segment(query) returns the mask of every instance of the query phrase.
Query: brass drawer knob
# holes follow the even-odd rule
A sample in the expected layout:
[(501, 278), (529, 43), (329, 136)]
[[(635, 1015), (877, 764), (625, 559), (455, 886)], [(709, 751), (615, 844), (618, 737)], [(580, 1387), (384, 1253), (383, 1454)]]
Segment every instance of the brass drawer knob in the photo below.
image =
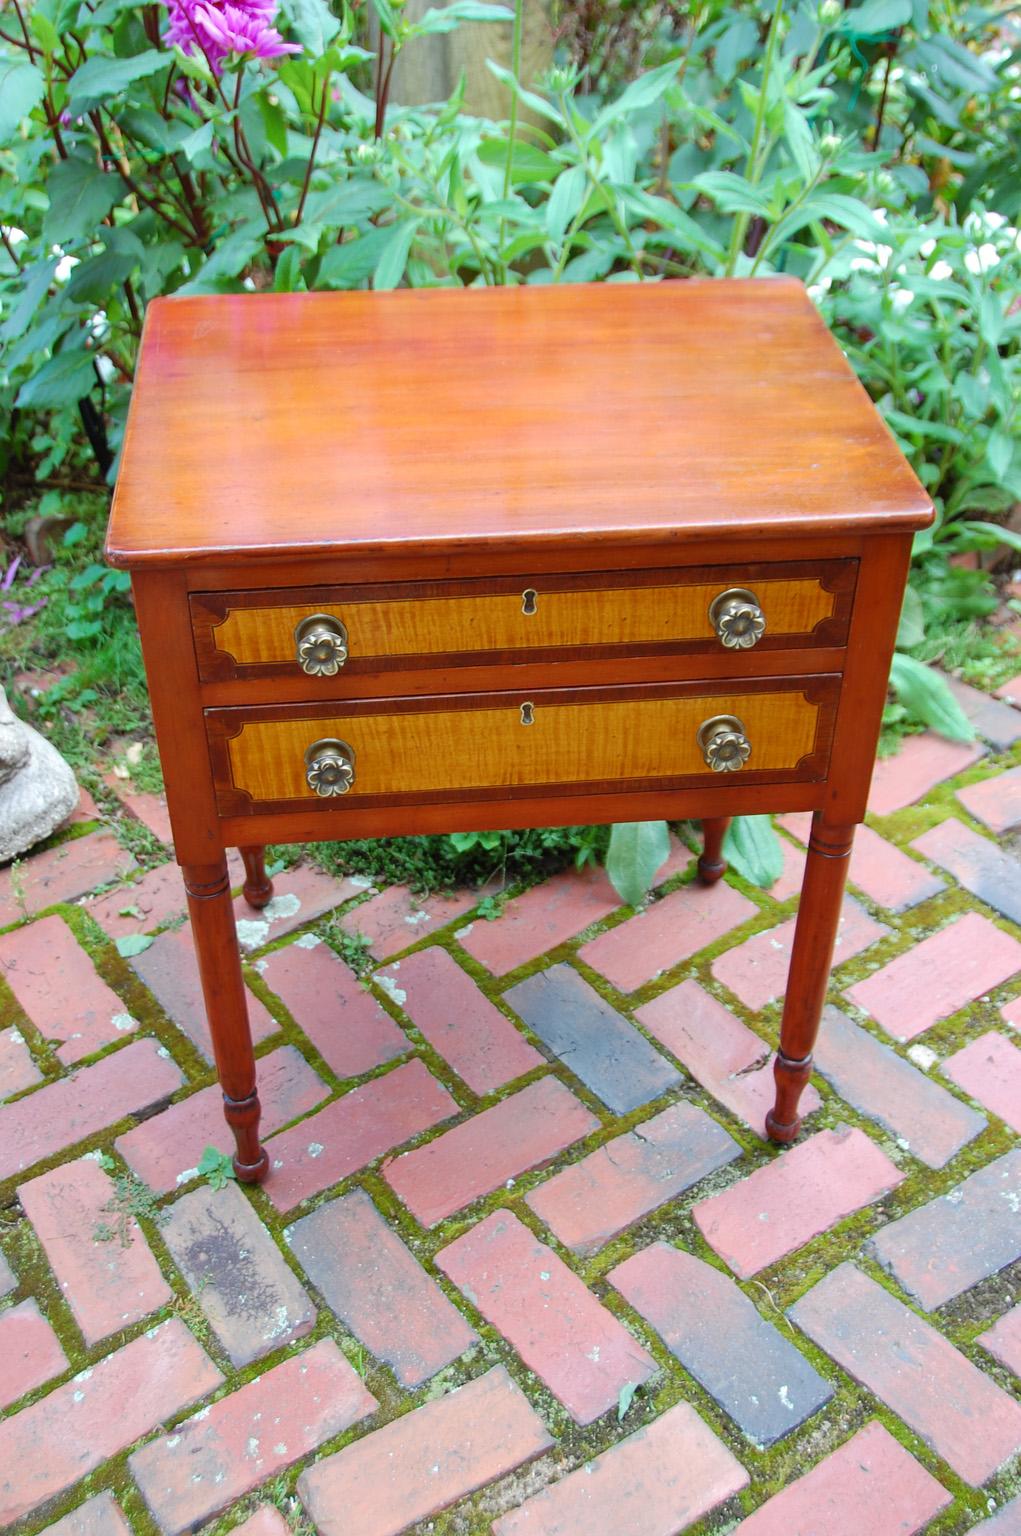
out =
[(319, 613), (302, 620), (295, 628), (296, 658), (304, 673), (310, 676), (333, 677), (348, 659), (348, 637), (346, 628), (341, 621), (329, 615)]
[(745, 733), (743, 724), (737, 717), (726, 715), (709, 718), (699, 727), (697, 738), (706, 765), (716, 772), (734, 772), (740, 770), (750, 758), (751, 746)]
[(351, 788), (355, 779), (355, 754), (353, 748), (347, 743), (338, 739), (326, 738), (313, 743), (305, 752), (306, 780), (309, 787), (317, 796), (325, 798), (346, 794)]
[(766, 627), (765, 617), (754, 593), (746, 589), (733, 588), (719, 594), (712, 602), (708, 611), (709, 620), (722, 644), (728, 649), (747, 649), (753, 647), (763, 635)]

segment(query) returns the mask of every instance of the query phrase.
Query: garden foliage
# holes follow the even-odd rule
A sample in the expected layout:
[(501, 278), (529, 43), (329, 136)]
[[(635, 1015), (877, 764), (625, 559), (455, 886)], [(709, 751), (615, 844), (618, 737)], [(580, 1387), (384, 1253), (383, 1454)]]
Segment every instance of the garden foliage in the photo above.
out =
[[(464, 113), (459, 94), (429, 108), (392, 103), (389, 84), (398, 52), (466, 20), (520, 24), (520, 6), (457, 0), (410, 21), (397, 0), (372, 0), (375, 26), (343, 0), (173, 0), (168, 6), (125, 0), (9, 0), (0, 23), (0, 343), (0, 404), (12, 425), (2, 453), (50, 484), (88, 445), (105, 475), (113, 477), (146, 303), (157, 294), (589, 281), (789, 273), (802, 277), (939, 508), (936, 528), (920, 537), (894, 681), (904, 710), (950, 734), (968, 734), (962, 715), (927, 667), (933, 635), (992, 606), (985, 577), (950, 567), (947, 556), (1005, 540), (1021, 548), (1017, 534), (990, 525), (1021, 497), (1017, 412), (1021, 376), (1019, 48), (1011, 11), (922, 0), (842, 0), (562, 3), (560, 60), (540, 82), (494, 67), (507, 90), (507, 118), (493, 123)], [(96, 569), (77, 589), (93, 620), (124, 595)]]

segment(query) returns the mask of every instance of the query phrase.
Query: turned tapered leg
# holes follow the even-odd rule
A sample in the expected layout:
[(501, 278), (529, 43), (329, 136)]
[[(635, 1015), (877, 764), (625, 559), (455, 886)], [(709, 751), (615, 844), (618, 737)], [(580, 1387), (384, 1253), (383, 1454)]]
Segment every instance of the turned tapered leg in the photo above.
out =
[(819, 811), (815, 812), (798, 913), (781, 1025), (779, 1050), (774, 1063), (776, 1102), (766, 1118), (766, 1133), (776, 1142), (786, 1143), (794, 1140), (802, 1124), (797, 1112), (800, 1095), (811, 1074), (813, 1050), (828, 983), (854, 829), (847, 825), (828, 825)]
[(698, 860), (697, 867), (698, 878), (704, 885), (712, 885), (721, 879), (727, 868), (727, 862), (722, 856), (722, 845), (731, 817), (706, 819), (702, 821), (703, 837), (703, 850)]
[(244, 865), (246, 878), (243, 888), (243, 896), (248, 905), (256, 909), (260, 909), (266, 906), (273, 896), (273, 883), (267, 876), (265, 864), (265, 849), (261, 847), (248, 847), (239, 849)]
[(225, 1117), (237, 1142), (234, 1166), (238, 1178), (245, 1182), (261, 1182), (268, 1170), (268, 1158), (259, 1141), (260, 1106), (256, 1088), (256, 1073), (226, 860), (222, 857), (216, 865), (186, 865), (182, 868), (205, 1005), (223, 1097)]

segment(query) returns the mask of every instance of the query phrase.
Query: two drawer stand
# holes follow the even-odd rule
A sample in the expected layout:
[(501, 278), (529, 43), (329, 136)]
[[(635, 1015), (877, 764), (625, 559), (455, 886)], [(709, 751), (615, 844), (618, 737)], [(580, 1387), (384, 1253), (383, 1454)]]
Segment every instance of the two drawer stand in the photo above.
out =
[(108, 537), (109, 561), (131, 570), (171, 818), (239, 1179), (265, 1178), (255, 1070), (224, 850), (241, 848), (250, 905), (269, 901), (265, 843), (698, 816), (706, 832), (698, 873), (709, 884), (722, 875), (721, 838), (732, 814), (812, 811), (813, 823), (775, 1066), (776, 1101), (765, 1128), (776, 1142), (793, 1139), (827, 982), (854, 824), (863, 819), (913, 533), (931, 520), (930, 503), (797, 281), (755, 281), (159, 299), (150, 306)]

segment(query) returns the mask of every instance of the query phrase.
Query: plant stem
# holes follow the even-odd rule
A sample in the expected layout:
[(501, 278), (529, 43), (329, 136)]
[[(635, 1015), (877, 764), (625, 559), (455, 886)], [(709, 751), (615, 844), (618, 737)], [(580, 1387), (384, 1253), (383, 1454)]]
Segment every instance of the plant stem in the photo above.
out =
[(295, 227), (301, 223), (326, 113), (331, 74), (327, 73), (322, 83), (322, 95), (312, 144), (306, 168), (300, 197), (294, 219)]
[[(509, 198), (513, 182), (513, 164), (518, 116), (518, 91), (512, 88), (508, 135), (508, 143), (502, 196), (505, 201)], [(511, 71), (516, 85), (520, 84), (520, 78), (524, 0), (515, 0), (512, 39)], [(501, 259), (505, 241), (505, 220), (501, 216), (498, 241)], [(506, 282), (506, 265), (503, 269), (503, 281)]]
[[(768, 33), (753, 134), (746, 166), (746, 179), (753, 185), (757, 184), (761, 171), (759, 162), (761, 141), (766, 118), (769, 87), (779, 35), (779, 24), (783, 9), (784, 0), (777, 0)], [(725, 274), (728, 278), (734, 275), (738, 259), (741, 253), (750, 216), (746, 209), (736, 214), (732, 230)]]

